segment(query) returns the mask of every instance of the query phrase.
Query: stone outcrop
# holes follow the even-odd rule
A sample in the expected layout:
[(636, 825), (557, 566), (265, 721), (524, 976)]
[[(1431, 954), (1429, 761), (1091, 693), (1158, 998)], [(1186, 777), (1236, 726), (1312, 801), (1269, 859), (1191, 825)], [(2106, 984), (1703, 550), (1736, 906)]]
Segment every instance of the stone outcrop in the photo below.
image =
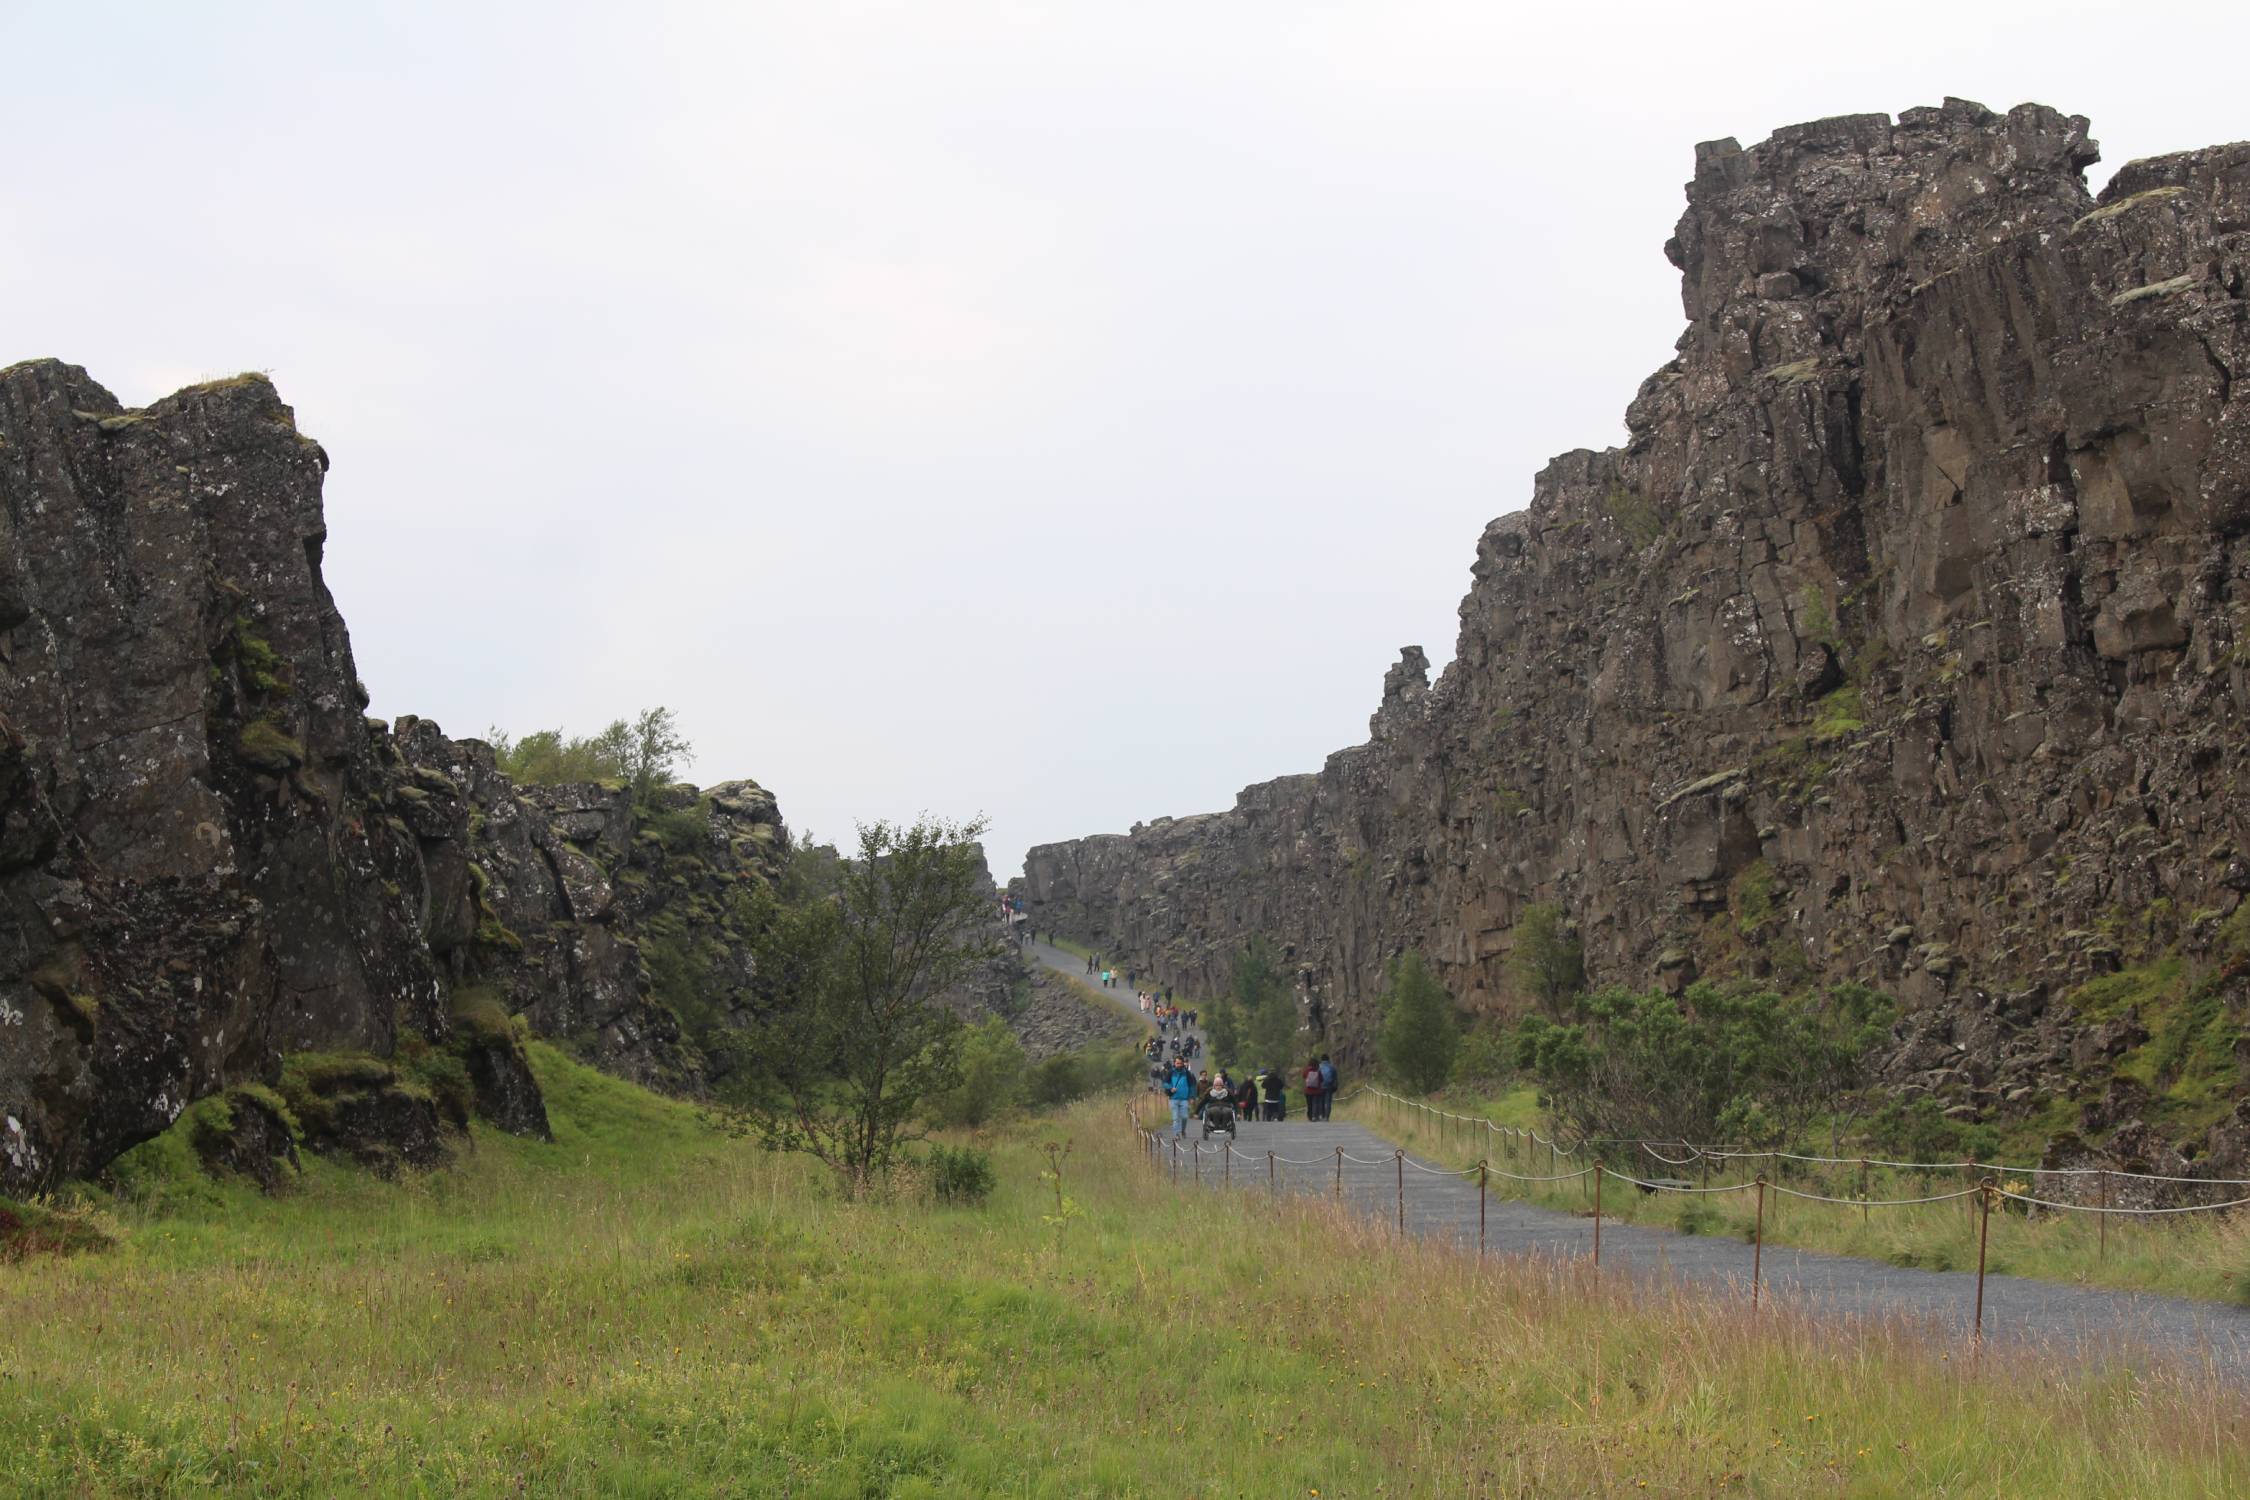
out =
[(1743, 974), (1790, 986), (1855, 977), (1896, 992), (1911, 1009), (1898, 1048), (1986, 1054), (1952, 1092), (1992, 1106), (2063, 1080), (2086, 1030), (2060, 1002), (2079, 982), (2160, 950), (2208, 960), (2239, 939), (2250, 865), (2243, 712), (2250, 703), (2250, 387), (2235, 382), (2250, 366), (2250, 144), (2133, 162), (2093, 200), (2081, 174), (2098, 157), (2084, 120), (2030, 104), (2003, 114), (1951, 99), (1942, 107), (1797, 125), (1752, 148), (1703, 144), (1668, 256), (1681, 271), (1688, 330), (1628, 406), (1624, 447), (1563, 454), (1538, 475), (1529, 508), (1490, 523), (1479, 542), (1454, 660), (1433, 685), (1415, 647), (1388, 676), (1367, 744), (1332, 755), (1320, 771), (1247, 788), (1231, 810), (1031, 850), (1021, 886), (1037, 921), (1138, 959), (1168, 982), (1208, 992), (1247, 936), (1271, 936), (1298, 972), (1307, 1021), (1358, 1051), (1386, 960), (1414, 947), (1472, 1007), (1515, 1007), (1507, 959), (1524, 908), (1556, 902), (1577, 925), (1594, 979), (1640, 985)]
[[(648, 1082), (693, 1092), (704, 1067), (681, 1018), (722, 1022), (751, 977), (740, 896), (778, 871), (788, 843), (772, 798), (751, 783), (663, 792), (647, 817), (612, 786), (516, 788), (496, 771), (490, 746), (448, 739), (425, 720), (371, 721), (345, 627), (322, 578), (324, 455), (263, 376), (213, 382), (129, 411), (77, 367), (37, 360), (0, 372), (0, 1191), (18, 1192), (91, 1171), (223, 1087), (277, 1078), (283, 1055), (311, 1051), (390, 1058), (404, 1045), (457, 1047), (481, 1100), (504, 1128), (546, 1132), (535, 1084), (505, 1026), (513, 1014), (607, 1067)], [(436, 1156), (439, 1119), (416, 1118), (411, 1092), (354, 1085), (321, 1111), (360, 1152), (415, 1162)]]

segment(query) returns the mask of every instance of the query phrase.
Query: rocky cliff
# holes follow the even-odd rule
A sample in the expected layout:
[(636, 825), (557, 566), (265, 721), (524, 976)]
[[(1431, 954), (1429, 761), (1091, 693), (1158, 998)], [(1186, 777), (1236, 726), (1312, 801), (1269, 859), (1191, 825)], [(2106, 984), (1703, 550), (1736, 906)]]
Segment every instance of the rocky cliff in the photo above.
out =
[(1954, 100), (1941, 107), (1797, 125), (1746, 151), (1729, 140), (1703, 144), (1668, 258), (1681, 270), (1688, 329), (1629, 405), (1624, 447), (1563, 454), (1538, 475), (1528, 509), (1490, 523), (1479, 542), (1455, 657), (1434, 685), (1416, 647), (1389, 673), (1367, 744), (1334, 754), (1320, 771), (1246, 788), (1232, 810), (1031, 850), (1022, 886), (1037, 921), (1139, 959), (1169, 982), (1209, 990), (1249, 934), (1269, 934), (1298, 968), (1307, 1022), (1354, 1046), (1389, 956), (1419, 948), (1469, 1005), (1511, 1007), (1511, 933), (1528, 904), (1557, 902), (1576, 923), (1595, 979), (1636, 985), (1739, 974), (1793, 986), (1852, 976), (1892, 989), (1914, 1010), (1897, 1038), (1896, 1076), (1973, 1108), (2029, 1107), (2117, 1061), (2161, 1023), (2085, 983), (2122, 966), (2178, 960), (2207, 1012), (2205, 1088), (2231, 1089), (2250, 848), (2242, 714), (2250, 699), (2250, 389), (2233, 383), (2250, 365), (2250, 144), (2131, 163), (2093, 200), (2081, 174), (2098, 157), (2085, 120), (2027, 104), (2003, 115)]
[[(788, 844), (771, 796), (749, 783), (676, 789), (647, 817), (613, 787), (516, 788), (495, 770), (489, 746), (447, 739), (432, 723), (370, 720), (344, 624), (322, 579), (324, 455), (262, 376), (218, 381), (130, 411), (76, 367), (40, 360), (0, 371), (0, 1191), (22, 1191), (91, 1171), (217, 1089), (277, 1077), (284, 1054), (343, 1053), (382, 1059), (438, 1043), (458, 1050), (484, 1108), (512, 1129), (545, 1129), (509, 1014), (636, 1078), (693, 1090), (702, 1064), (680, 1020), (712, 1020), (745, 993), (749, 960), (734, 919), (746, 887), (773, 877)], [(319, 1070), (361, 1116), (434, 1139), (430, 1100), (367, 1066)]]

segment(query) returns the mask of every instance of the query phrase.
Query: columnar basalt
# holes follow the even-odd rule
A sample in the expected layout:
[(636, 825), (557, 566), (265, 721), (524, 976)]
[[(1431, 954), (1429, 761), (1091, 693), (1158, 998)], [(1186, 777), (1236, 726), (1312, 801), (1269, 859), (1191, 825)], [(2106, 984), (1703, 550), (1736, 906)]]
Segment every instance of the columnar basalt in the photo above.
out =
[(1022, 888), (1038, 921), (1137, 957), (1169, 981), (1207, 990), (1250, 934), (1268, 934), (1300, 972), (1308, 1016), (1358, 1047), (1388, 958), (1419, 948), (1470, 1005), (1508, 1007), (1511, 934), (1526, 905), (1555, 901), (1575, 920), (1597, 979), (1640, 985), (1740, 974), (1792, 986), (1852, 976), (1886, 986), (1915, 1009), (1900, 1035), (1900, 1078), (1987, 1106), (2069, 1084), (2076, 1020), (2059, 1002), (2076, 984), (2145, 952), (2211, 958), (2241, 939), (2235, 913), (2250, 882), (2242, 726), (2250, 669), (2241, 649), (2250, 592), (2250, 392), (2233, 383), (2250, 358), (2250, 145), (2132, 162), (2093, 200), (2081, 174), (2098, 157), (2084, 120), (2030, 104), (2003, 114), (1951, 100), (1942, 107), (1797, 125), (1746, 151), (1730, 140), (1702, 145), (1668, 257), (1681, 269), (1688, 330), (1629, 405), (1624, 447), (1563, 454), (1538, 476), (1528, 510), (1493, 521), (1479, 543), (1454, 660), (1432, 686), (1418, 647), (1390, 672), (1367, 744), (1332, 755), (1322, 770), (1245, 789), (1233, 810), (1032, 850)]

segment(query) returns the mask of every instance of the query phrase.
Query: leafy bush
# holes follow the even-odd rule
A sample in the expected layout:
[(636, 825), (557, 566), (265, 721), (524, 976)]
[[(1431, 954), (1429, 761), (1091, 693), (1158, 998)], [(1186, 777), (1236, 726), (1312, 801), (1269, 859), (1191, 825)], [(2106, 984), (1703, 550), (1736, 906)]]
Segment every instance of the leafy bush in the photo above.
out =
[(1514, 928), (1509, 968), (1517, 986), (1538, 1003), (1542, 1011), (1554, 1022), (1564, 1021), (1586, 983), (1582, 942), (1558, 905), (1541, 903), (1526, 907)]
[(495, 727), (488, 732), (499, 768), (516, 782), (527, 784), (553, 784), (584, 781), (619, 781), (627, 783), (641, 799), (659, 787), (670, 784), (679, 766), (692, 758), (692, 747), (680, 732), (674, 712), (661, 706), (643, 711), (632, 722), (620, 718), (590, 737), (568, 735), (560, 728), (538, 730), (516, 739)]
[(946, 1127), (978, 1127), (1007, 1114), (1022, 1098), (1028, 1064), (1021, 1044), (1003, 1020), (990, 1018), (962, 1032), (960, 1082), (925, 1099), (922, 1112), (930, 1124)]
[(1516, 1070), (1514, 1033), (1498, 1018), (1487, 1017), (1481, 1019), (1462, 1033), (1448, 1082), (1453, 1086), (1488, 1092), (1497, 1091), (1506, 1084)]
[(1079, 1058), (1070, 1052), (1048, 1057), (1032, 1067), (1026, 1080), (1025, 1097), (1033, 1107), (1054, 1107), (1066, 1104), (1082, 1096), (1087, 1091)]
[(1430, 1093), (1443, 1086), (1451, 1072), (1460, 1041), (1451, 998), (1430, 972), (1419, 954), (1409, 953), (1393, 964), (1389, 991), (1384, 998), (1385, 1019), (1377, 1043), (1385, 1069), (1413, 1092)]
[(980, 1206), (987, 1201), (995, 1185), (995, 1177), (990, 1154), (974, 1147), (933, 1144), (929, 1154), (931, 1192), (939, 1202), (961, 1206)]
[(1734, 1129), (1772, 1141), (1794, 1141), (1815, 1117), (1826, 1114), (1836, 1129), (1852, 1117), (1866, 1082), (1864, 1061), (1885, 1035), (1896, 1010), (1887, 998), (1857, 984), (1844, 984), (1802, 999), (1754, 989), (1698, 984), (1682, 998), (1610, 988), (1586, 998), (1583, 1022), (1563, 1026), (1533, 1014), (1516, 1031), (1518, 1063), (1536, 1074), (1557, 1121), (1581, 1136), (1719, 1141)]
[(1992, 1155), (1996, 1144), (1995, 1133), (1989, 1126), (1967, 1124), (1946, 1117), (1938, 1101), (1926, 1095), (1909, 1101), (1891, 1098), (1869, 1119), (1868, 1132), (1872, 1152), (1894, 1160), (1945, 1163)]

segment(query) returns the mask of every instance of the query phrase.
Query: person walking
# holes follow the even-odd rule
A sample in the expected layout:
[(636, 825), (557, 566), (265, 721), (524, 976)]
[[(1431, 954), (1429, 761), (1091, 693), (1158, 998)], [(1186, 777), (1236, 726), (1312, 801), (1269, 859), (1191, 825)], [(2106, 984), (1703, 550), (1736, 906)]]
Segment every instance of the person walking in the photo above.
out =
[(1197, 1082), (1183, 1064), (1175, 1060), (1169, 1076), (1166, 1090), (1170, 1103), (1175, 1137), (1185, 1137), (1190, 1108), (1197, 1096)]
[(1322, 1053), (1318, 1061), (1322, 1082), (1322, 1107), (1321, 1120), (1326, 1121), (1331, 1118), (1333, 1101), (1337, 1089), (1338, 1077), (1337, 1070), (1327, 1054)]
[(1306, 1118), (1309, 1123), (1322, 1120), (1321, 1103), (1322, 1077), (1317, 1057), (1308, 1061), (1302, 1076), (1302, 1084), (1306, 1099)]
[(1261, 1070), (1257, 1078), (1263, 1119), (1270, 1122), (1277, 1122), (1283, 1119), (1282, 1101), (1285, 1097), (1285, 1082), (1282, 1076), (1270, 1066)]

